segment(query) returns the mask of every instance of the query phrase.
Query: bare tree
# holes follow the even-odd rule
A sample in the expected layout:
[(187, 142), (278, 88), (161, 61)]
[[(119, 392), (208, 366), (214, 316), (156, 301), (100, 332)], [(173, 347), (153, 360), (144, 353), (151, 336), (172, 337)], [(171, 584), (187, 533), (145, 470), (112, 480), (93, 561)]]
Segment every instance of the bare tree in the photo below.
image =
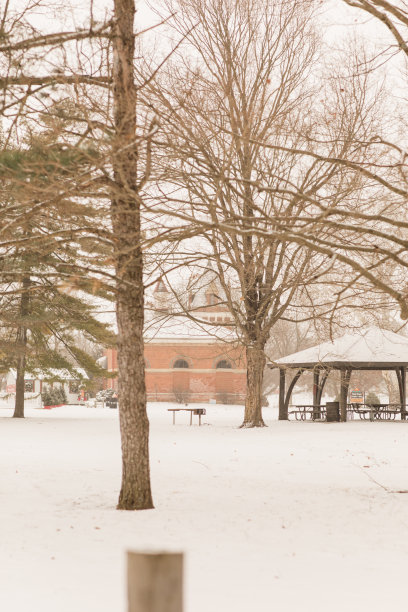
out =
[[(201, 233), (207, 242), (202, 253), (211, 254), (240, 339), (246, 350), (248, 378), (247, 396), (243, 426), (262, 426), (261, 395), (266, 343), (274, 325), (288, 309), (300, 304), (313, 284), (328, 272), (340, 273), (332, 244), (338, 229), (321, 221), (319, 203), (330, 210), (340, 202), (356, 200), (361, 187), (333, 159), (354, 151), (356, 142), (373, 134), (371, 114), (364, 120), (364, 80), (355, 83), (346, 96), (337, 90), (338, 120), (334, 118), (322, 99), (316, 108), (317, 88), (311, 74), (316, 65), (317, 38), (313, 28), (313, 3), (303, 1), (264, 3), (253, 0), (243, 3), (208, 0), (182, 0), (167, 5), (174, 14), (174, 29), (188, 41), (181, 51), (183, 55), (156, 87), (151, 83), (147, 102), (162, 118), (161, 140), (154, 139), (164, 154), (155, 167), (161, 181), (152, 194), (152, 201), (181, 221), (181, 231)], [(327, 160), (298, 155), (303, 147), (313, 152), (322, 141)], [(333, 79), (327, 86), (333, 92), (338, 83)]]
[(143, 259), (141, 245), (140, 189), (146, 177), (138, 177), (138, 153), (136, 137), (137, 120), (136, 111), (137, 90), (134, 78), (134, 21), (135, 7), (134, 0), (115, 0), (115, 22), (113, 42), (114, 50), (113, 85), (115, 138), (113, 165), (115, 186), (111, 209), (113, 230), (115, 238), (114, 258), (117, 280), (118, 361), (119, 371), (119, 396), (123, 467), (122, 485), (118, 505), (118, 509), (145, 509), (153, 507), (150, 484), (149, 451), (149, 425), (146, 409), (146, 400), (143, 331), (144, 309)]

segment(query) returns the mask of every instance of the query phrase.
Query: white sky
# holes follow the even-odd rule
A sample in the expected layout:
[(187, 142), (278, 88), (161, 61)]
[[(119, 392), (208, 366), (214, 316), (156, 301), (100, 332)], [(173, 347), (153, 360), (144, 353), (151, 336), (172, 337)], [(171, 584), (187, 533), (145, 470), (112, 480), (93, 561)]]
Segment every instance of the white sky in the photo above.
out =
[[(331, 48), (341, 47), (345, 38), (355, 35), (360, 40), (370, 46), (382, 49), (393, 42), (387, 28), (361, 10), (351, 8), (341, 0), (316, 0), (320, 15), (320, 20), (325, 41)], [(58, 0), (10, 0), (10, 10), (19, 10), (31, 3), (36, 5), (35, 9), (30, 12), (30, 20), (35, 26), (44, 31), (49, 32), (86, 26), (89, 22), (91, 7), (95, 20), (102, 20), (113, 13), (113, 0), (72, 0), (63, 4)], [(150, 6), (159, 9), (161, 4), (161, 0), (139, 0), (137, 2), (136, 27), (140, 31), (161, 21)], [(158, 29), (153, 32), (154, 39), (160, 38), (162, 30)]]
[[(371, 41), (377, 40), (380, 44), (390, 39), (385, 27), (378, 23), (362, 11), (348, 6), (341, 0), (321, 0), (320, 4), (321, 14), (321, 20), (330, 38), (334, 41), (340, 36), (347, 34), (357, 27), (360, 35)], [(76, 0), (62, 4), (56, 0), (36, 0), (36, 9), (30, 12), (37, 26), (51, 31), (58, 22), (67, 26), (75, 22), (77, 26), (83, 25), (88, 20), (92, 4), (94, 17), (101, 20), (105, 14), (113, 13), (113, 0), (88, 0), (84, 1)], [(136, 4), (137, 9), (136, 22), (139, 30), (159, 22), (157, 16), (150, 6), (159, 8), (161, 2), (138, 0)], [(31, 0), (11, 0), (10, 9), (20, 9), (29, 4)]]

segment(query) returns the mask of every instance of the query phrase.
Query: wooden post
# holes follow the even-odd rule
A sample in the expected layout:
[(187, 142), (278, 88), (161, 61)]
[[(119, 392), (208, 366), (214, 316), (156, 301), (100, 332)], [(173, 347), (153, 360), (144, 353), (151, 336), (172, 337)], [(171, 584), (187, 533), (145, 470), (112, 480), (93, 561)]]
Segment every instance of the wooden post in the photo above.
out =
[(401, 420), (406, 420), (406, 371), (405, 367), (401, 367), (401, 385), (402, 391), (401, 396), (402, 394), (401, 401)]
[(282, 367), (279, 370), (280, 375), (279, 380), (279, 420), (288, 420), (288, 410), (285, 404), (285, 371)]
[(319, 399), (318, 401), (319, 395), (319, 370), (314, 369), (313, 374), (313, 420), (321, 418), (320, 417), (320, 412)]
[(183, 608), (183, 553), (143, 553), (127, 552), (128, 570), (128, 612), (182, 612)]

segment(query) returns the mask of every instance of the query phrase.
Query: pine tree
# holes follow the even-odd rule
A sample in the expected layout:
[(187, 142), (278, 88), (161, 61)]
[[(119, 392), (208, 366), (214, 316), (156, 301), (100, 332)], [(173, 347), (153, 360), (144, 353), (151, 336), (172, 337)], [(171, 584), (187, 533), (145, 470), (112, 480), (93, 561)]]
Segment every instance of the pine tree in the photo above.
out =
[[(94, 316), (95, 307), (88, 295), (112, 299), (113, 293), (98, 272), (107, 256), (106, 247), (95, 238), (94, 228), (101, 223), (92, 206), (83, 200), (52, 195), (63, 193), (65, 183), (80, 171), (84, 172), (94, 154), (49, 143), (45, 137), (37, 141), (28, 149), (5, 149), (0, 156), (0, 179), (3, 189), (3, 198), (0, 204), (2, 219), (2, 250), (0, 260), (0, 284), (2, 288), (0, 320), (3, 331), (0, 344), (3, 357), (0, 361), (1, 370), (13, 367), (17, 369), (15, 417), (24, 417), (24, 377), (26, 369), (32, 372), (63, 368), (74, 374), (76, 365), (82, 367), (90, 374), (101, 376), (104, 372), (90, 355), (77, 347), (77, 334), (80, 333), (89, 340), (111, 346), (115, 341), (114, 333)], [(86, 261), (88, 270), (91, 255), (93, 274), (83, 274), (83, 266)], [(83, 231), (86, 226), (92, 231)]]

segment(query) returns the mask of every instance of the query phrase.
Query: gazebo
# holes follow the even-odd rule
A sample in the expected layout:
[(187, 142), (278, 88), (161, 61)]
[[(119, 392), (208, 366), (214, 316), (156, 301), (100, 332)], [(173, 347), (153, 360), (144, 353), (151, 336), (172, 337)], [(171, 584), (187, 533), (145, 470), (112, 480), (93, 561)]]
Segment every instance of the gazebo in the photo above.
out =
[[(401, 412), (401, 419), (406, 419), (406, 369), (408, 365), (408, 338), (389, 331), (374, 327), (370, 327), (359, 331), (348, 334), (336, 339), (282, 358), (268, 364), (269, 368), (279, 368), (280, 375), (279, 388), (279, 420), (288, 420), (288, 409), (293, 389), (304, 371), (313, 371), (313, 405), (318, 412), (321, 401), (323, 390), (329, 374), (333, 370), (339, 370), (341, 374), (340, 391), (340, 421), (347, 421), (347, 398), (350, 379), (353, 370), (392, 370), (396, 372), (400, 396)], [(297, 370), (286, 391), (286, 373), (288, 369)]]

